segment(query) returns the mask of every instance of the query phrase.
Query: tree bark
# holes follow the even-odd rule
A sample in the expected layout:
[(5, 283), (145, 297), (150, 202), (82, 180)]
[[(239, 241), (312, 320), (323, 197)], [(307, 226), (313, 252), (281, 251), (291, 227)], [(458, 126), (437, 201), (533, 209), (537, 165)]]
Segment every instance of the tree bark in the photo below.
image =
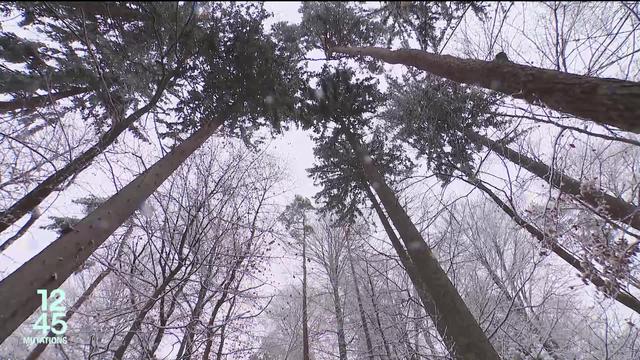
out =
[[(71, 318), (91, 295), (103, 280), (112, 272), (112, 268), (107, 268), (101, 272), (87, 288), (66, 313), (62, 320), (67, 323)], [(37, 360), (47, 347), (48, 343), (44, 342), (45, 343), (39, 343), (30, 353), (27, 358), (27, 360)], [(123, 246), (130, 236), (133, 231), (133, 226), (129, 225), (120, 242), (118, 251), (116, 257), (117, 258), (122, 254)], [(46, 337), (57, 337), (51, 330)]]
[(369, 359), (374, 360), (374, 353), (371, 338), (369, 331), (365, 313), (361, 296), (358, 283), (350, 245), (347, 245), (348, 258), (353, 279), (357, 302), (362, 325)]
[(400, 49), (394, 51), (376, 47), (335, 47), (331, 51), (352, 56), (367, 56), (393, 64), (401, 64), (414, 67), (459, 83), (470, 84), (497, 91), (510, 96), (523, 99), (534, 105), (542, 104), (554, 110), (590, 120), (602, 125), (611, 125), (630, 132), (640, 133), (640, 83), (616, 79), (591, 77), (517, 64), (509, 61), (486, 61), (460, 58), (448, 55), (439, 55), (415, 49)]
[(504, 145), (472, 131), (466, 131), (465, 133), (470, 139), (476, 143), (484, 146), (502, 157), (527, 170), (561, 191), (576, 197), (595, 209), (601, 208), (604, 204), (604, 211), (597, 211), (613, 220), (619, 221), (629, 225), (636, 229), (640, 230), (640, 209), (634, 205), (623, 200), (617, 197), (612, 196), (598, 189), (585, 186), (579, 181), (562, 173), (561, 171), (554, 169), (543, 163), (511, 149)]
[[(536, 227), (529, 223), (518, 215), (510, 206), (505, 203), (494, 193), (477, 178), (469, 178), (468, 181), (486, 194), (510, 217), (519, 225), (526, 230), (545, 246), (548, 247), (562, 259), (577, 270), (582, 274), (585, 270), (581, 264), (580, 260), (574, 256), (561, 246), (557, 242), (553, 241), (553, 237), (544, 233)], [(640, 300), (636, 298), (632, 295), (626, 292), (620, 291), (615, 296), (616, 300), (630, 309), (640, 314)], [(598, 287), (603, 287), (606, 285), (604, 280), (593, 272), (589, 278), (592, 283)]]
[(115, 124), (111, 129), (101, 136), (97, 143), (62, 168), (51, 175), (19, 200), (7, 209), (0, 213), (0, 233), (1, 233), (41, 203), (46, 197), (52, 193), (69, 178), (79, 173), (83, 170), (99, 155), (118, 138), (118, 136), (143, 115), (149, 111), (155, 106), (162, 96), (172, 77), (167, 75), (159, 84), (157, 89), (154, 95), (147, 104)]
[(91, 91), (91, 88), (81, 87), (77, 87), (66, 90), (62, 90), (55, 93), (43, 95), (34, 96), (26, 98), (18, 98), (8, 101), (0, 101), (0, 113), (4, 113), (19, 110), (34, 110), (39, 107), (47, 105), (62, 99), (86, 93)]
[(497, 353), (459, 294), (434, 256), (420, 233), (399, 203), (400, 202), (377, 169), (367, 151), (359, 142), (353, 134), (348, 134), (348, 139), (360, 162), (368, 181), (379, 196), (383, 205), (405, 244), (408, 253), (435, 304), (440, 322), (445, 325), (445, 330), (441, 326), (437, 326), (444, 340), (450, 338), (454, 345), (454, 356), (459, 359), (500, 359)]
[(4, 342), (7, 337), (38, 308), (40, 297), (36, 294), (36, 289), (46, 289), (50, 291), (57, 288), (125, 221), (185, 160), (209, 138), (222, 123), (222, 120), (212, 120), (176, 147), (81, 221), (68, 233), (57, 239), (38, 254), (0, 282), (0, 309), (4, 309), (0, 316), (0, 343)]

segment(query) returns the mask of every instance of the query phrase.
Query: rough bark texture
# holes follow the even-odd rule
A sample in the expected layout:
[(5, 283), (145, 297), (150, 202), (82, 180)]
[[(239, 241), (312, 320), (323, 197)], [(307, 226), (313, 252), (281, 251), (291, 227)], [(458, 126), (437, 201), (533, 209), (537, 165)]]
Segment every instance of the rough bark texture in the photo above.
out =
[(0, 101), (0, 113), (21, 110), (33, 110), (39, 107), (50, 104), (61, 99), (79, 95), (91, 91), (90, 88), (77, 87), (67, 90), (59, 91), (51, 94), (34, 96), (26, 98), (19, 98), (8, 101)]
[(119, 135), (138, 119), (153, 108), (157, 104), (169, 83), (171, 77), (167, 76), (160, 83), (154, 95), (147, 104), (130, 115), (115, 124), (111, 129), (101, 136), (97, 143), (62, 168), (51, 175), (41, 183), (6, 210), (0, 213), (0, 233), (1, 233), (41, 203), (46, 197), (52, 193), (69, 178), (85, 169), (94, 159), (116, 140)]
[(73, 230), (57, 239), (38, 254), (0, 282), (0, 309), (4, 309), (0, 316), (0, 343), (4, 342), (7, 337), (38, 308), (40, 298), (35, 290), (44, 289), (51, 291), (59, 287), (122, 223), (173, 173), (175, 169), (209, 138), (223, 121), (211, 121), (183, 142), (74, 226)]
[[(556, 242), (552, 240), (554, 238), (546, 234), (519, 216), (510, 206), (505, 203), (494, 193), (478, 179), (469, 177), (468, 181), (485, 193), (508, 215), (519, 225), (526, 230), (544, 245), (550, 249), (566, 262), (581, 273), (585, 270), (582, 266), (580, 260), (574, 256)], [(620, 291), (615, 296), (616, 300), (630, 309), (640, 314), (640, 300), (636, 298), (632, 295), (626, 292)], [(598, 287), (603, 287), (606, 285), (604, 280), (593, 272), (589, 278), (592, 283)]]
[(636, 229), (640, 230), (640, 209), (632, 204), (592, 187), (586, 186), (581, 182), (554, 169), (543, 163), (511, 149), (506, 146), (474, 132), (468, 131), (464, 133), (473, 141), (488, 148), (494, 152), (527, 170), (563, 192), (574, 196), (594, 208), (599, 208), (604, 206), (604, 211), (598, 211), (605, 214), (613, 220), (620, 221), (629, 225)]
[(640, 83), (616, 79), (591, 77), (517, 64), (509, 61), (486, 61), (460, 58), (447, 55), (439, 55), (415, 49), (400, 49), (395, 51), (374, 47), (335, 47), (331, 51), (352, 56), (368, 56), (393, 64), (401, 64), (414, 67), (459, 83), (470, 84), (497, 91), (514, 97), (523, 99), (532, 104), (543, 105), (554, 110), (590, 120), (602, 125), (614, 126), (623, 130), (640, 133)]
[(444, 330), (441, 334), (444, 339), (450, 338), (454, 345), (454, 355), (457, 359), (478, 360), (499, 359), (498, 355), (458, 292), (451, 282), (417, 229), (399, 203), (398, 199), (386, 183), (383, 177), (378, 171), (365, 148), (356, 140), (355, 136), (350, 136), (349, 140), (359, 159), (368, 180), (376, 192), (405, 245), (408, 253), (418, 273), (432, 298), (441, 322), (446, 325), (446, 329), (438, 328), (439, 331)]

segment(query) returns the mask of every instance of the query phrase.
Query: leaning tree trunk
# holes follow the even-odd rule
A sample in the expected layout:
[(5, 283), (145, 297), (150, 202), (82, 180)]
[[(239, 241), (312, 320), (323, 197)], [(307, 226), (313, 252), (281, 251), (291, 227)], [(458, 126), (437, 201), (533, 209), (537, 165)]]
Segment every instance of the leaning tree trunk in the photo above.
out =
[[(519, 216), (510, 206), (505, 203), (479, 179), (470, 177), (468, 181), (486, 194), (510, 217), (519, 225), (526, 230), (545, 246), (549, 248), (567, 263), (583, 274), (585, 270), (581, 263), (581, 261), (556, 242), (552, 240), (553, 237), (543, 232)], [(618, 291), (615, 296), (616, 300), (630, 309), (640, 314), (640, 300), (628, 293), (623, 291)], [(598, 287), (605, 287), (606, 283), (600, 276), (595, 273), (590, 273), (589, 280)]]
[(374, 360), (374, 353), (371, 338), (369, 331), (363, 304), (356, 273), (352, 255), (350, 245), (347, 245), (348, 260), (353, 278), (355, 294), (362, 325), (369, 359)]
[(0, 318), (0, 343), (4, 342), (7, 337), (38, 308), (40, 297), (35, 291), (39, 289), (53, 290), (59, 287), (129, 216), (197, 149), (209, 138), (222, 123), (220, 119), (208, 123), (180, 144), (104, 203), (74, 226), (70, 232), (57, 239), (38, 254), (0, 282)]
[(448, 55), (439, 55), (415, 49), (400, 49), (395, 51), (374, 47), (334, 47), (331, 51), (352, 56), (367, 56), (393, 64), (401, 64), (414, 67), (459, 83), (471, 84), (500, 92), (507, 95), (523, 99), (535, 105), (539, 104), (560, 112), (571, 114), (577, 117), (591, 120), (599, 124), (615, 126), (623, 130), (640, 133), (640, 83), (616, 79), (591, 77), (517, 64), (509, 61), (486, 61), (460, 58)]
[(579, 181), (562, 173), (561, 171), (554, 169), (543, 163), (511, 149), (505, 145), (474, 132), (470, 131), (465, 131), (465, 135), (470, 138), (473, 142), (484, 146), (502, 157), (527, 170), (542, 179), (562, 192), (572, 195), (595, 209), (601, 208), (604, 204), (604, 210), (600, 211), (606, 216), (613, 220), (619, 221), (629, 225), (636, 229), (640, 230), (640, 208), (617, 197), (612, 196), (600, 190), (585, 185)]
[(375, 190), (395, 227), (399, 233), (418, 273), (434, 302), (439, 319), (447, 328), (437, 327), (444, 339), (450, 338), (454, 345), (454, 356), (459, 359), (499, 359), (498, 355), (455, 287), (449, 279), (420, 233), (399, 203), (400, 202), (377, 169), (367, 151), (359, 142), (353, 134), (348, 134), (348, 139), (363, 169), (368, 181)]
[[(402, 264), (422, 302), (423, 307), (434, 323), (440, 334), (446, 333), (446, 325), (439, 316), (433, 300), (424, 282), (420, 277), (418, 270), (406, 252), (399, 239), (395, 233), (389, 221), (380, 204), (367, 183), (363, 183), (363, 187), (377, 214)], [(442, 337), (448, 349), (453, 349), (455, 344), (450, 337)]]
[(108, 131), (101, 136), (97, 143), (62, 168), (51, 175), (7, 209), (0, 213), (0, 233), (1, 233), (41, 203), (46, 197), (52, 193), (69, 178), (79, 173), (87, 167), (99, 155), (118, 138), (118, 136), (137, 120), (155, 106), (161, 97), (172, 78), (169, 74), (161, 80), (154, 95), (147, 104), (120, 121), (116, 122)]
[(90, 92), (92, 88), (84, 87), (75, 87), (70, 89), (48, 94), (15, 99), (8, 101), (0, 101), (0, 113), (9, 112), (19, 110), (27, 110), (32, 111), (39, 107), (51, 104), (59, 100)]
[[(77, 311), (92, 294), (101, 282), (112, 272), (112, 268), (108, 267), (99, 274), (65, 314), (62, 320), (67, 323)], [(47, 347), (48, 343), (44, 342), (38, 344), (30, 353), (27, 358), (27, 360), (37, 360)], [(128, 239), (133, 231), (133, 226), (129, 225), (120, 242), (118, 251), (116, 256), (116, 260), (121, 255), (124, 248), (124, 244)], [(47, 338), (56, 337), (52, 330), (48, 332)]]

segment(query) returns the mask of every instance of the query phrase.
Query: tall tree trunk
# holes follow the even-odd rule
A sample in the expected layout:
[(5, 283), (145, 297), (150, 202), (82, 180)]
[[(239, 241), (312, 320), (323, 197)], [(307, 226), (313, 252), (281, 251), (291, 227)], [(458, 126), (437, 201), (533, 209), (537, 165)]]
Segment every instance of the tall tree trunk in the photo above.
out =
[(303, 228), (302, 251), (302, 267), (303, 273), (302, 296), (302, 309), (303, 343), (303, 360), (310, 360), (309, 338), (308, 327), (308, 318), (307, 295), (307, 264), (306, 249), (307, 245), (306, 234), (306, 216), (303, 215)]
[(348, 258), (352, 275), (353, 277), (355, 293), (362, 325), (369, 359), (374, 360), (374, 353), (371, 338), (369, 331), (365, 313), (361, 296), (358, 282), (352, 255), (351, 250), (351, 246), (347, 245)]
[(613, 220), (620, 221), (631, 226), (636, 229), (640, 230), (640, 208), (617, 197), (612, 196), (604, 192), (597, 189), (588, 187), (579, 181), (562, 173), (561, 171), (554, 169), (543, 163), (511, 149), (505, 145), (474, 132), (466, 131), (465, 133), (470, 139), (476, 143), (484, 146), (505, 158), (527, 170), (561, 191), (572, 195), (594, 208), (600, 208), (605, 205), (604, 213)]
[[(486, 194), (510, 217), (519, 225), (538, 240), (545, 246), (550, 248), (555, 253), (566, 262), (577, 270), (582, 274), (585, 272), (580, 260), (574, 256), (561, 246), (557, 242), (553, 241), (553, 237), (543, 232), (533, 225), (529, 223), (518, 215), (510, 206), (505, 203), (479, 179), (471, 177), (468, 181)], [(630, 309), (640, 314), (640, 300), (628, 293), (620, 290), (615, 296), (616, 300)], [(591, 273), (589, 279), (592, 283), (598, 287), (603, 287), (607, 284), (597, 273)]]
[[(426, 313), (430, 316), (440, 334), (446, 332), (446, 325), (439, 316), (433, 300), (424, 282), (420, 277), (418, 270), (406, 252), (390, 223), (380, 204), (367, 183), (363, 183), (363, 187), (377, 214), (395, 250), (421, 301)], [(454, 341), (449, 337), (443, 337), (443, 340), (449, 350), (454, 348)]]
[[(182, 359), (186, 360), (191, 359), (193, 348), (193, 342), (195, 335), (196, 326), (200, 321), (200, 317), (204, 309), (208, 286), (207, 281), (201, 285), (198, 294), (197, 301), (191, 314), (189, 322), (186, 327), (184, 335), (175, 359)], [(208, 270), (207, 278), (210, 275), (210, 270)], [(208, 269), (212, 269), (210, 265)]]
[(90, 92), (92, 89), (85, 87), (76, 87), (66, 90), (62, 90), (54, 93), (23, 98), (18, 98), (8, 101), (0, 101), (0, 113), (3, 113), (18, 110), (30, 110), (32, 111), (39, 107), (48, 105), (59, 100)]
[(46, 289), (50, 291), (59, 287), (132, 213), (197, 149), (209, 138), (222, 123), (222, 120), (212, 120), (176, 147), (81, 221), (68, 233), (62, 236), (49, 245), (42, 251), (0, 282), (0, 309), (4, 309), (0, 316), (0, 343), (4, 342), (7, 337), (40, 306), (40, 296), (36, 293), (36, 289)]
[(383, 328), (379, 310), (376, 299), (375, 288), (370, 274), (368, 270), (369, 265), (367, 262), (367, 276), (370, 289), (370, 297), (374, 313), (376, 320), (377, 327), (381, 337), (385, 351), (386, 357), (387, 359), (391, 359), (391, 353), (387, 339)]
[(341, 301), (339, 294), (339, 289), (337, 283), (332, 283), (332, 293), (334, 305), (335, 314), (336, 318), (336, 328), (338, 340), (339, 360), (347, 360), (346, 338), (344, 328), (344, 316), (342, 308)]
[[(103, 280), (112, 272), (112, 268), (107, 268), (101, 272), (87, 288), (66, 313), (62, 320), (67, 323), (83, 304), (88, 299)], [(45, 343), (39, 343), (30, 353), (27, 358), (27, 360), (36, 360), (44, 351), (49, 343), (43, 342)], [(124, 242), (125, 244), (133, 231), (133, 226), (130, 224), (120, 241), (119, 247), (117, 252), (116, 259), (119, 258), (122, 253)], [(57, 337), (51, 330), (46, 337)]]
[(591, 120), (602, 125), (611, 125), (627, 131), (640, 133), (640, 83), (617, 79), (590, 77), (518, 64), (508, 61), (486, 61), (460, 58), (447, 55), (439, 55), (415, 49), (400, 49), (395, 51), (374, 47), (335, 47), (331, 51), (352, 56), (368, 56), (393, 64), (401, 64), (414, 67), (459, 83), (471, 84), (500, 92), (504, 94), (525, 100), (533, 104), (541, 104), (554, 110)]
[(383, 205), (405, 244), (408, 253), (434, 302), (439, 319), (436, 323), (445, 324), (445, 329), (437, 325), (443, 339), (451, 338), (454, 345), (454, 356), (460, 359), (499, 359), (498, 355), (474, 317), (434, 256), (420, 233), (399, 203), (398, 199), (393, 192), (375, 166), (365, 147), (361, 145), (353, 134), (348, 134), (348, 139), (363, 169), (368, 181), (375, 190), (380, 198)]
[(160, 82), (154, 95), (147, 104), (120, 121), (116, 122), (108, 131), (101, 136), (98, 142), (70, 162), (62, 168), (51, 175), (7, 209), (0, 213), (0, 233), (1, 233), (41, 203), (46, 197), (52, 193), (69, 178), (81, 172), (99, 155), (118, 138), (118, 136), (137, 120), (153, 108), (161, 98), (172, 77), (167, 75)]
[(113, 360), (121, 360), (134, 337), (140, 329), (145, 318), (148, 313), (153, 307), (158, 300), (159, 297), (164, 296), (164, 293), (167, 287), (180, 271), (183, 267), (183, 263), (180, 262), (167, 276), (159, 287), (157, 287), (138, 313), (135, 319), (130, 327), (121, 344), (114, 353)]

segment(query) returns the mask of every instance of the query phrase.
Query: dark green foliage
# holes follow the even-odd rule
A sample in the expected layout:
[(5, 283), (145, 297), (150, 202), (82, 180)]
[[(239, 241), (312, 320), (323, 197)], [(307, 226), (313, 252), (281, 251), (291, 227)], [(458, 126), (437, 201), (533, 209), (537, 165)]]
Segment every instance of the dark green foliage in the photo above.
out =
[(504, 122), (492, 113), (492, 108), (496, 102), (495, 98), (472, 87), (459, 85), (450, 81), (426, 75), (423, 80), (407, 79), (403, 82), (391, 81), (389, 90), (390, 98), (388, 109), (381, 115), (388, 123), (388, 127), (397, 131), (397, 139), (409, 144), (418, 151), (419, 156), (425, 156), (428, 164), (446, 184), (455, 168), (459, 168), (470, 171), (474, 164), (473, 155), (480, 147), (469, 140), (465, 134), (465, 130), (477, 132), (490, 127), (500, 127)]
[(379, 16), (381, 22), (386, 28), (387, 44), (391, 44), (392, 40), (399, 39), (403, 42), (405, 47), (409, 47), (408, 42), (409, 37), (413, 36), (423, 50), (437, 51), (442, 46), (448, 31), (455, 28), (458, 22), (465, 14), (472, 12), (482, 19), (486, 16), (486, 5), (476, 1), (469, 2), (459, 1), (388, 1), (383, 3), (382, 8), (374, 10), (371, 14)]
[[(340, 68), (333, 70), (326, 64), (318, 75), (318, 87), (307, 86), (304, 92), (304, 99), (299, 120), (304, 129), (313, 129), (314, 133), (324, 141), (328, 136), (328, 141), (333, 140), (343, 132), (348, 130), (357, 132), (367, 127), (370, 121), (364, 119), (366, 115), (374, 113), (383, 100), (383, 95), (378, 89), (378, 81), (372, 77), (366, 77), (362, 79), (357, 79), (353, 70), (346, 68)], [(333, 133), (327, 133), (329, 129), (334, 129)]]
[(207, 29), (207, 34), (198, 44), (200, 57), (188, 81), (193, 87), (189, 92), (188, 98), (178, 104), (177, 111), (180, 115), (179, 122), (166, 124), (169, 130), (166, 136), (176, 137), (198, 127), (201, 123), (220, 118), (225, 121), (224, 134), (242, 137), (247, 143), (255, 131), (267, 125), (277, 133), (281, 131), (281, 125), (293, 115), (295, 109), (296, 95), (300, 88), (300, 70), (297, 64), (299, 50), (276, 43), (269, 35), (265, 34), (262, 22), (268, 15), (261, 5), (254, 3), (240, 5), (214, 3), (214, 13), (219, 14)]
[(387, 135), (371, 125), (371, 119), (365, 119), (376, 112), (377, 108), (383, 104), (384, 98), (377, 88), (377, 81), (370, 77), (356, 79), (354, 71), (344, 68), (332, 70), (325, 66), (319, 76), (317, 89), (307, 88), (302, 115), (303, 126), (313, 129), (317, 144), (313, 151), (318, 161), (315, 166), (306, 170), (323, 189), (314, 197), (323, 204), (323, 210), (334, 212), (343, 220), (352, 221), (361, 213), (360, 207), (366, 203), (367, 197), (363, 187), (366, 183), (362, 167), (348, 141), (348, 136), (352, 135), (359, 139), (367, 132), (371, 132), (371, 140), (367, 145), (374, 163), (382, 174), (386, 175), (391, 183), (398, 178), (407, 174), (412, 165), (399, 144), (392, 143)]
[[(342, 221), (353, 222), (357, 216), (362, 216), (361, 208), (369, 201), (364, 187), (368, 185), (362, 168), (353, 150), (346, 140), (340, 139), (339, 141), (333, 142), (326, 141), (318, 144), (314, 149), (314, 154), (317, 160), (316, 165), (306, 170), (313, 178), (316, 185), (321, 185), (322, 189), (313, 197), (318, 201), (324, 204), (322, 210), (334, 213), (339, 216), (338, 222)], [(375, 131), (371, 140), (367, 145), (371, 158), (366, 161), (372, 161), (381, 173), (386, 175), (389, 184), (394, 184), (403, 177), (410, 174), (413, 164), (398, 143), (392, 143), (388, 137), (381, 131)]]
[[(60, 234), (63, 234), (71, 230), (73, 226), (81, 220), (80, 218), (72, 217), (60, 217), (50, 216), (49, 218), (54, 222), (47, 225), (41, 226), (42, 229), (54, 230)], [(72, 202), (83, 206), (83, 213), (88, 214), (92, 212), (100, 205), (108, 199), (104, 198), (99, 198), (91, 196), (73, 200)]]
[(301, 28), (304, 36), (302, 40), (307, 50), (318, 48), (323, 49), (328, 56), (330, 53), (329, 49), (335, 46), (361, 46), (374, 45), (381, 34), (381, 28), (378, 23), (367, 18), (364, 10), (357, 4), (347, 2), (331, 1), (329, 2), (303, 2), (299, 11), (302, 15)]
[[(14, 98), (25, 99), (38, 94), (53, 94), (67, 90), (81, 88), (88, 91), (73, 97), (73, 105), (67, 108), (58, 105), (56, 115), (62, 114), (71, 109), (79, 111), (84, 118), (92, 119), (96, 130), (100, 133), (125, 116), (129, 110), (138, 108), (151, 97), (161, 77), (181, 67), (194, 52), (193, 39), (197, 38), (197, 22), (206, 21), (206, 16), (196, 16), (199, 5), (189, 2), (179, 4), (159, 2), (131, 3), (118, 2), (108, 3), (86, 2), (17, 2), (10, 5), (11, 11), (22, 16), (20, 25), (26, 30), (36, 33), (40, 42), (30, 41), (9, 33), (0, 34), (0, 60), (24, 65), (22, 69), (0, 67), (0, 93), (10, 95)], [(175, 75), (176, 81), (180, 74), (179, 70)]]

